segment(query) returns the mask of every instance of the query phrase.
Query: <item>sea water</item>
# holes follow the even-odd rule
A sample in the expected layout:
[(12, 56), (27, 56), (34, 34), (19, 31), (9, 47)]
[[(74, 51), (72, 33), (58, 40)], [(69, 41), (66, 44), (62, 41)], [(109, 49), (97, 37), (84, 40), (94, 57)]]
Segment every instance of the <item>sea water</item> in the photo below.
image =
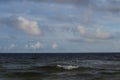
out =
[(88, 53), (81, 54), (77, 54), (73, 53), (69, 54), (63, 54), (59, 53), (55, 54), (49, 54), (45, 53), (41, 54), (37, 54), (31, 53), (32, 54), (25, 53), (27, 54), (0, 54), (0, 80), (120, 80), (120, 54), (91, 54), (93, 53), (87, 54)]

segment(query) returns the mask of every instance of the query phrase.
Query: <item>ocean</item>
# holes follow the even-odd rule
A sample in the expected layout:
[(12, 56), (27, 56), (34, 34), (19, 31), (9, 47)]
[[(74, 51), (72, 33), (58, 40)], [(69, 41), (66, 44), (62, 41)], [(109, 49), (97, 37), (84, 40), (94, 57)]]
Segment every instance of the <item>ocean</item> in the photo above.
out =
[(107, 54), (99, 53), (101, 54), (83, 53), (85, 54), (79, 53), (68, 53), (64, 54), (60, 53), (55, 54), (49, 53), (50, 54), (45, 53), (41, 54), (32, 53), (20, 54), (21, 53), (15, 54), (7, 54), (3, 53), (5, 54), (0, 54), (0, 80), (120, 80), (120, 54), (115, 53)]

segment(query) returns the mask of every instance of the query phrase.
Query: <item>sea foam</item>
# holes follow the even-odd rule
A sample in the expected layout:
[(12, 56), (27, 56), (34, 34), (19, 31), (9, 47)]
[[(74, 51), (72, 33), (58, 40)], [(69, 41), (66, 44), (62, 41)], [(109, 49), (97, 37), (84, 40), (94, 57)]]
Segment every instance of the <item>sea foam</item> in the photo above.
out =
[(68, 70), (70, 70), (79, 68), (79, 66), (69, 65), (57, 65), (58, 68), (62, 68)]

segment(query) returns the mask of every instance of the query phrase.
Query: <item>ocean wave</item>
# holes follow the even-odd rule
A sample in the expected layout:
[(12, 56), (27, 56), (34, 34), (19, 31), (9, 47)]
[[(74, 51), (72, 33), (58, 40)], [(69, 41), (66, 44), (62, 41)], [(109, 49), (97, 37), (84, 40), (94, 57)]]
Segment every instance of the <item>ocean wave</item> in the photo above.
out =
[(62, 68), (67, 70), (78, 69), (79, 67), (80, 66), (68, 65), (57, 65), (58, 68)]
[(80, 61), (79, 64), (84, 67), (88, 67), (92, 68), (96, 69), (94, 68), (98, 69), (102, 69), (109, 70), (107, 69), (111, 70), (109, 69), (114, 70), (120, 70), (120, 62), (118, 61), (114, 61), (100, 60), (82, 60), (84, 61)]
[(74, 62), (76, 61), (71, 62), (73, 61), (67, 61), (61, 62), (57, 61), (59, 62), (53, 62), (48, 64), (47, 62), (47, 64), (39, 65), (32, 66), (32, 68), (37, 69), (44, 70), (42, 69), (46, 70), (59, 71), (64, 70), (62, 71), (67, 70), (76, 70), (80, 71), (87, 70), (95, 70), (99, 71), (104, 70), (109, 70), (116, 71), (120, 70), (120, 65), (119, 61), (111, 61), (97, 60), (82, 60), (78, 61)]
[(39, 71), (43, 70), (44, 72), (44, 70), (51, 71), (65, 71), (78, 70), (82, 70), (80, 71), (84, 70), (88, 70), (89, 68), (89, 70), (93, 68), (88, 67), (84, 67), (76, 65), (71, 65), (73, 64), (69, 65), (71, 64), (67, 65), (69, 64), (53, 64), (51, 65), (39, 66), (35, 66), (31, 67), (31, 70), (41, 70)]

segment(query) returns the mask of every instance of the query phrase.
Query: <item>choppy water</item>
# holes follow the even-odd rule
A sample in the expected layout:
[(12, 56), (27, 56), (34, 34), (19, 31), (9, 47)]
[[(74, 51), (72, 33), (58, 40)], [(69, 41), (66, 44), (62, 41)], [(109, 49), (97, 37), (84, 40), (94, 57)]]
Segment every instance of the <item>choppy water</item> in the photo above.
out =
[(120, 80), (120, 54), (0, 54), (0, 80)]

